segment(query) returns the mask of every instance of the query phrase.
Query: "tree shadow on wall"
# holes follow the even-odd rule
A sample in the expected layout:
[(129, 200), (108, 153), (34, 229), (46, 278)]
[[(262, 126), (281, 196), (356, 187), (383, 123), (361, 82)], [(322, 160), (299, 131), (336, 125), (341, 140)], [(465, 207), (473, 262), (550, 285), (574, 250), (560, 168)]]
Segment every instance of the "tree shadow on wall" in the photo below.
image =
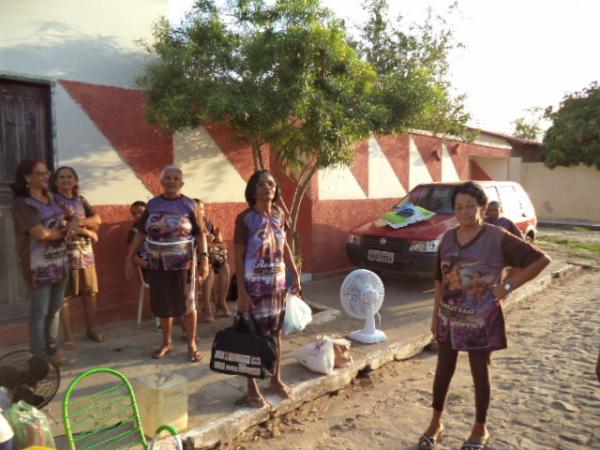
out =
[(48, 21), (40, 24), (31, 35), (24, 38), (41, 42), (35, 37), (44, 36), (43, 44), (33, 43), (21, 43), (10, 46), (11, 40), (3, 40), (4, 47), (0, 47), (0, 70), (8, 70), (15, 73), (33, 76), (70, 79), (109, 85), (132, 86), (135, 76), (139, 75), (144, 65), (153, 58), (141, 48), (137, 51), (123, 48), (114, 37), (103, 35), (77, 35), (75, 30), (67, 23), (52, 21)]

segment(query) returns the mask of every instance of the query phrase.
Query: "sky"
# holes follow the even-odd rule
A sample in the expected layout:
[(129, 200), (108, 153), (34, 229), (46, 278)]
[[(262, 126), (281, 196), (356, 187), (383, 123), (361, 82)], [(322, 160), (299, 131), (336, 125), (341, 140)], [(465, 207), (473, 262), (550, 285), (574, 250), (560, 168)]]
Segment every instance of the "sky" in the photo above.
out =
[[(455, 50), (449, 57), (451, 82), (457, 92), (466, 94), (466, 109), (471, 115), (470, 125), (490, 131), (513, 133), (515, 118), (530, 116), (527, 110), (534, 107), (558, 106), (564, 95), (582, 89), (600, 78), (600, 60), (596, 46), (600, 40), (600, 0), (458, 0), (458, 9), (448, 16), (447, 9), (455, 0), (389, 0), (392, 18), (401, 13), (405, 24), (422, 23), (430, 6), (434, 14), (444, 15), (452, 29), (457, 42), (462, 43), (466, 48)], [(323, 4), (349, 23), (358, 23), (365, 17), (359, 0), (322, 0)], [(194, 0), (170, 0), (170, 19), (177, 22), (190, 7)]]

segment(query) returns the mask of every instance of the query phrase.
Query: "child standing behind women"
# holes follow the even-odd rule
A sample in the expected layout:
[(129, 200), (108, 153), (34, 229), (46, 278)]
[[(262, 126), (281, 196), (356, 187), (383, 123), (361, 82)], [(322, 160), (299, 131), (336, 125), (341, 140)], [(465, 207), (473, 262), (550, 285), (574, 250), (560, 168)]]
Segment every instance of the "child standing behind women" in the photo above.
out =
[(75, 170), (67, 165), (57, 169), (50, 181), (50, 189), (55, 192), (56, 201), (64, 209), (66, 220), (78, 219), (79, 229), (77, 236), (67, 242), (67, 258), (68, 280), (65, 292), (65, 300), (61, 314), (61, 320), (64, 337), (64, 347), (72, 351), (78, 347), (71, 328), (70, 317), (70, 301), (77, 296), (82, 299), (84, 308), (86, 331), (87, 337), (96, 342), (101, 342), (105, 339), (102, 334), (97, 331), (96, 317), (98, 285), (92, 242), (98, 242), (97, 231), (101, 222), (101, 218), (92, 208), (84, 197), (79, 194), (79, 179)]

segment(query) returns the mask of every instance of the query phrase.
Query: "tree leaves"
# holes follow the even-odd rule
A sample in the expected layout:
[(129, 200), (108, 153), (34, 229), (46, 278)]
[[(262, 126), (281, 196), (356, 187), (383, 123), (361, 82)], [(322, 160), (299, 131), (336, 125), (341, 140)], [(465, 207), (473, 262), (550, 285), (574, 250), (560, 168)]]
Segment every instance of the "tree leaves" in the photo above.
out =
[(593, 82), (583, 90), (566, 95), (556, 111), (551, 108), (546, 109), (546, 117), (552, 121), (552, 125), (547, 130), (543, 140), (543, 157), (545, 164), (552, 168), (558, 165), (567, 166), (576, 165), (582, 163), (600, 169), (600, 88), (597, 82)]

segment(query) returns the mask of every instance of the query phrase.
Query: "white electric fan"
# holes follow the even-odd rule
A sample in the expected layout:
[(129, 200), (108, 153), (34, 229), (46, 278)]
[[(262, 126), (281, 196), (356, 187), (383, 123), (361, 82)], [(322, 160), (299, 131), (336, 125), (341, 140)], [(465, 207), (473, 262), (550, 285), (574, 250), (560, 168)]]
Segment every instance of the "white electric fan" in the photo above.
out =
[(341, 302), (344, 309), (351, 317), (358, 319), (365, 319), (365, 324), (363, 329), (352, 332), (347, 335), (348, 338), (362, 343), (371, 344), (382, 342), (387, 340), (385, 333), (375, 327), (375, 314), (377, 314), (383, 303), (384, 297), (384, 286), (382, 280), (374, 272), (364, 269), (357, 269), (347, 275), (341, 286), (340, 295)]

